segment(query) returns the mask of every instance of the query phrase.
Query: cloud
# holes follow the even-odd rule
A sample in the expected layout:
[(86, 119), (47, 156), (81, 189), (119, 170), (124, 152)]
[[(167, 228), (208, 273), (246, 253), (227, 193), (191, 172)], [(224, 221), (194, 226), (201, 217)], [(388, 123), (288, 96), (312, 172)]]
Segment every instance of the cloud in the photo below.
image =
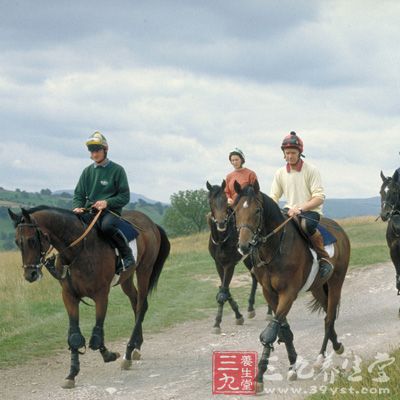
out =
[(246, 154), (248, 167), (257, 171), (263, 191), (268, 192), (274, 171), (283, 163), (280, 145), (283, 137), (293, 129), (304, 139), (307, 158), (321, 169), (329, 197), (366, 197), (376, 195), (380, 168), (388, 175), (398, 164), (396, 145), (400, 123), (398, 114), (399, 64), (398, 50), (400, 6), (394, 1), (362, 1), (347, 2), (291, 1), (268, 3), (262, 1), (196, 2), (176, 1), (172, 2), (150, 1), (139, 4), (125, 1), (115, 3), (86, 1), (72, 7), (68, 2), (34, 2), (21, 1), (2, 8), (0, 30), (0, 116), (2, 123), (0, 150), (1, 186), (36, 191), (46, 187), (53, 190), (73, 188), (83, 168), (90, 161), (83, 142), (94, 130), (101, 130), (110, 142), (110, 158), (126, 167), (132, 191), (166, 202), (174, 191), (204, 187), (206, 179), (218, 184), (231, 169), (227, 156), (232, 147), (240, 147)]

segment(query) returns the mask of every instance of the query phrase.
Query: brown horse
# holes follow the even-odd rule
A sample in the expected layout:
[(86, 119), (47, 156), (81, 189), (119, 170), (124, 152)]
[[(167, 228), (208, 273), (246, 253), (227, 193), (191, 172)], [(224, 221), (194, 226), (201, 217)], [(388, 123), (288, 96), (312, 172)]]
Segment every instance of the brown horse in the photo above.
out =
[[(381, 177), (383, 182), (380, 190), (381, 202), (381, 211), (380, 216), (383, 221), (388, 221), (386, 233), (386, 239), (390, 252), (390, 256), (396, 270), (396, 287), (400, 295), (400, 186), (398, 172), (397, 170), (393, 176), (394, 177), (385, 177), (381, 170)], [(400, 308), (399, 310), (399, 317), (400, 315)]]
[[(288, 379), (292, 380), (297, 378), (296, 367), (297, 354), (293, 344), (294, 337), (286, 318), (294, 301), (305, 284), (312, 268), (313, 258), (309, 248), (309, 244), (299, 230), (296, 224), (291, 221), (287, 223), (278, 206), (271, 198), (260, 192), (258, 182), (242, 189), (239, 183), (235, 182), (235, 189), (238, 195), (235, 205), (236, 222), (239, 233), (238, 250), (243, 254), (248, 254), (257, 261), (257, 266), (253, 269), (258, 281), (262, 285), (263, 294), (275, 313), (275, 317), (260, 335), (260, 340), (264, 347), (263, 353), (258, 366), (258, 372), (256, 385), (259, 392), (263, 390), (263, 376), (267, 368), (270, 354), (275, 341), (279, 336), (279, 342), (284, 342), (286, 347), (290, 364)], [(334, 326), (340, 301), (341, 290), (348, 266), (350, 253), (350, 245), (347, 235), (339, 225), (332, 220), (324, 218), (320, 221), (335, 238), (333, 261), (335, 267), (332, 275), (326, 284), (320, 285), (316, 281), (311, 287), (311, 291), (314, 298), (313, 311), (322, 309), (326, 312), (325, 323), (325, 333), (316, 366), (321, 366), (325, 356), (328, 340), (332, 342), (334, 351), (340, 355), (344, 350), (343, 345), (338, 341)]]
[[(216, 298), (218, 305), (217, 314), (213, 328), (213, 333), (219, 334), (221, 331), (220, 325), (222, 321), (223, 309), (225, 302), (228, 301), (235, 314), (236, 325), (241, 325), (245, 322), (242, 314), (241, 314), (237, 303), (233, 298), (230, 292), (229, 286), (233, 276), (236, 264), (244, 257), (237, 251), (237, 246), (238, 236), (235, 221), (235, 216), (230, 207), (228, 207), (227, 197), (224, 190), (227, 182), (223, 180), (221, 186), (215, 185), (211, 185), (207, 180), (206, 185), (209, 192), (208, 197), (211, 214), (209, 215), (208, 222), (210, 227), (209, 252), (215, 262), (216, 267), (221, 283)], [(254, 275), (251, 271), (253, 265), (250, 259), (246, 258), (244, 261), (245, 266), (250, 272), (252, 280), (252, 284), (248, 302), (248, 318), (254, 318), (255, 314), (254, 304), (257, 285), (257, 281)], [(268, 307), (267, 319), (272, 316), (272, 309)]]
[[(85, 348), (85, 339), (81, 333), (79, 325), (79, 304), (83, 297), (88, 297), (94, 300), (96, 309), (96, 321), (88, 346), (94, 350), (99, 350), (105, 362), (115, 361), (119, 357), (119, 353), (108, 351), (104, 344), (104, 332), (103, 327), (107, 309), (110, 286), (115, 273), (116, 257), (115, 252), (109, 243), (99, 234), (97, 229), (92, 229), (83, 240), (73, 246), (69, 246), (74, 240), (81, 236), (85, 229), (81, 219), (68, 210), (44, 206), (40, 206), (27, 210), (22, 209), (22, 214), (15, 214), (9, 209), (9, 213), (16, 229), (16, 242), (21, 251), (25, 279), (32, 283), (42, 277), (41, 269), (44, 264), (59, 281), (62, 287), (62, 298), (69, 317), (68, 346), (71, 351), (71, 360), (70, 371), (61, 387), (68, 388), (75, 387), (75, 379), (80, 369), (79, 359), (80, 349)], [(133, 359), (140, 358), (140, 349), (143, 342), (142, 323), (148, 307), (147, 295), (155, 288), (163, 266), (170, 250), (170, 244), (164, 230), (155, 224), (144, 214), (134, 211), (124, 213), (124, 218), (136, 224), (140, 229), (140, 234), (137, 239), (138, 254), (136, 268), (131, 268), (121, 273), (120, 282), (122, 289), (129, 299), (135, 316), (134, 328), (125, 352), (122, 368), (129, 369)], [(59, 252), (56, 264), (51, 265), (50, 259), (45, 257), (51, 245)], [(132, 280), (136, 270), (138, 291)]]

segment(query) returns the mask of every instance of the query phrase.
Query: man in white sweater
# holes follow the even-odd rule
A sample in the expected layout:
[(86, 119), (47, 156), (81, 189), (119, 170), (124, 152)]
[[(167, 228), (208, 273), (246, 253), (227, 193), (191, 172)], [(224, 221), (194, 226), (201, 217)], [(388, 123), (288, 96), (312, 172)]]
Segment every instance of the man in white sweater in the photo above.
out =
[(316, 228), (322, 214), (322, 206), (325, 199), (325, 196), (319, 171), (312, 165), (305, 162), (301, 159), (304, 147), (301, 139), (295, 132), (291, 132), (284, 139), (281, 147), (286, 161), (286, 165), (276, 171), (271, 188), (270, 196), (277, 204), (283, 195), (286, 200), (285, 208), (289, 216), (295, 216), (299, 218), (303, 230), (308, 234), (319, 259), (320, 275), (322, 282), (326, 282), (333, 273), (333, 266), (329, 257), (324, 248), (323, 239), (320, 232)]

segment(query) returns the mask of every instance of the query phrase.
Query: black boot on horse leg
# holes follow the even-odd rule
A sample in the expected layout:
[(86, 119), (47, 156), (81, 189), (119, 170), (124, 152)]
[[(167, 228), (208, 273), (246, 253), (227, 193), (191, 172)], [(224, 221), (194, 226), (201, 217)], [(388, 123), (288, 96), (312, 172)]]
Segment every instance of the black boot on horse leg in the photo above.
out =
[(278, 334), (278, 343), (284, 343), (286, 347), (287, 352), (290, 365), (287, 376), (287, 380), (292, 381), (297, 379), (296, 364), (297, 358), (297, 354), (294, 347), (293, 342), (294, 336), (286, 319), (285, 322), (281, 324)]
[(328, 281), (328, 280), (332, 275), (334, 268), (331, 260), (328, 254), (325, 250), (322, 235), (317, 229), (314, 234), (310, 236), (310, 239), (314, 249), (316, 251), (319, 264), (319, 278), (318, 283), (321, 285)]
[(268, 367), (269, 357), (272, 350), (273, 352), (273, 345), (278, 335), (280, 324), (278, 320), (274, 319), (268, 325), (260, 335), (260, 341), (264, 347), (263, 351), (262, 356), (258, 364), (258, 373), (256, 379), (256, 393), (263, 392), (264, 388), (263, 379), (264, 374)]
[(68, 375), (61, 386), (65, 389), (75, 388), (75, 378), (79, 373), (80, 369), (79, 354), (79, 349), (86, 348), (85, 339), (82, 335), (79, 327), (75, 321), (70, 322), (70, 327), (68, 335), (68, 342), (69, 348), (71, 352), (71, 358), (70, 371)]
[(89, 344), (90, 349), (95, 350), (99, 350), (103, 358), (104, 362), (110, 362), (114, 361), (121, 356), (118, 352), (112, 352), (107, 349), (104, 344), (104, 330), (102, 326), (98, 326), (96, 325), (93, 329), (91, 338)]
[(135, 260), (132, 251), (126, 238), (124, 234), (123, 234), (118, 228), (114, 234), (113, 233), (112, 239), (118, 249), (120, 255), (122, 260), (124, 270), (135, 264)]

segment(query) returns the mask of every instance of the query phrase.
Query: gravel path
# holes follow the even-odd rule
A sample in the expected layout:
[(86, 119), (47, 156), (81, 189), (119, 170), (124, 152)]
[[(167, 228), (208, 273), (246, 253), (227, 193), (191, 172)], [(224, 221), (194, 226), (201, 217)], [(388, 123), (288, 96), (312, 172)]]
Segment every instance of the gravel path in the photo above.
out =
[[(216, 399), (238, 399), (239, 396), (213, 396), (211, 391), (212, 375), (211, 361), (213, 351), (251, 350), (261, 352), (258, 336), (267, 324), (265, 320), (265, 307), (259, 307), (255, 319), (247, 320), (243, 326), (234, 326), (233, 315), (226, 309), (221, 336), (211, 333), (214, 314), (205, 320), (185, 323), (156, 334), (145, 334), (145, 342), (142, 351), (142, 360), (134, 362), (131, 371), (121, 371), (118, 363), (104, 364), (99, 353), (88, 350), (81, 358), (81, 371), (77, 378), (76, 388), (69, 390), (60, 389), (60, 385), (69, 370), (69, 352), (64, 350), (48, 359), (34, 361), (19, 367), (1, 371), (2, 381), (1, 398), (8, 400), (17, 399), (32, 400), (55, 399), (59, 400), (86, 399), (154, 400), (191, 399), (195, 400)], [(323, 334), (323, 316), (305, 311), (305, 307), (311, 298), (310, 293), (300, 297), (295, 303), (288, 318), (295, 336), (295, 344), (301, 367), (298, 381), (289, 382), (285, 379), (288, 363), (284, 345), (276, 345), (270, 365), (269, 377), (265, 382), (265, 389), (276, 393), (261, 396), (270, 399), (287, 399), (302, 398), (324, 386), (333, 377), (338, 368), (351, 369), (358, 358), (371, 364), (379, 353), (386, 353), (400, 346), (400, 322), (398, 318), (399, 303), (395, 288), (395, 272), (391, 263), (383, 263), (351, 271), (348, 275), (344, 285), (339, 319), (336, 324), (337, 333), (346, 350), (343, 356), (333, 356), (333, 368), (324, 373), (313, 373), (312, 366), (321, 345)], [(111, 349), (123, 353), (125, 341), (118, 341), (107, 345)]]

